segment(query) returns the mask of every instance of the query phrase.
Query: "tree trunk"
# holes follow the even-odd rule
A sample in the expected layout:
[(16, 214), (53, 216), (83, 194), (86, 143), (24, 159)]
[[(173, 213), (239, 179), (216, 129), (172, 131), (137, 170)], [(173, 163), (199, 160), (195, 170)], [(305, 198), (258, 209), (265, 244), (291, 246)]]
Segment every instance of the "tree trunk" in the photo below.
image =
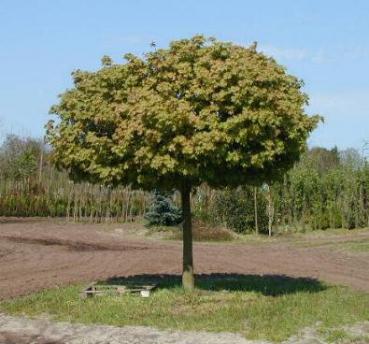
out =
[(254, 211), (255, 227), (255, 232), (258, 236), (259, 233), (258, 222), (258, 214), (257, 197), (257, 187), (254, 187)]
[(191, 206), (190, 199), (191, 187), (186, 185), (182, 188), (181, 192), (183, 219), (183, 267), (182, 280), (183, 288), (187, 291), (192, 291), (194, 288), (194, 278), (193, 259), (192, 236)]

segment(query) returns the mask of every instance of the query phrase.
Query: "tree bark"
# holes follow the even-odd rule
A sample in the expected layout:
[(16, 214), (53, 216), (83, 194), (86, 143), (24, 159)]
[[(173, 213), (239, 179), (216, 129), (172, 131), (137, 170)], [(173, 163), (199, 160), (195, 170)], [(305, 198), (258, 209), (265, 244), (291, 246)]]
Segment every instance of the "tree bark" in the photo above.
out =
[(192, 235), (191, 205), (190, 200), (191, 186), (186, 185), (181, 189), (181, 194), (183, 217), (183, 265), (182, 282), (183, 288), (187, 291), (192, 291), (194, 288), (194, 279), (193, 258)]

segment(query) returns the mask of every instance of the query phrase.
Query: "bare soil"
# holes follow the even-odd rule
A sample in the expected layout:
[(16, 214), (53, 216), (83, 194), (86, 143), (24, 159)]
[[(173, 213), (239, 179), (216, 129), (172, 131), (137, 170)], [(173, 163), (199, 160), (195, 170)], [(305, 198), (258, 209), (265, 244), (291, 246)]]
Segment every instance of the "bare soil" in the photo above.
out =
[[(96, 225), (67, 223), (61, 220), (41, 219), (0, 219), (0, 299), (15, 297), (48, 288), (79, 282), (88, 282), (119, 276), (128, 276), (142, 274), (180, 274), (181, 268), (182, 247), (180, 242), (149, 239), (141, 234), (133, 234), (135, 225), (103, 224)], [(250, 275), (284, 275), (294, 277), (313, 278), (335, 284), (346, 285), (359, 290), (369, 291), (369, 254), (352, 252), (335, 248), (346, 242), (369, 240), (369, 231), (352, 231), (348, 234), (333, 235), (321, 237), (307, 236), (303, 239), (276, 239), (254, 243), (195, 243), (194, 248), (195, 269), (197, 273), (232, 273)]]

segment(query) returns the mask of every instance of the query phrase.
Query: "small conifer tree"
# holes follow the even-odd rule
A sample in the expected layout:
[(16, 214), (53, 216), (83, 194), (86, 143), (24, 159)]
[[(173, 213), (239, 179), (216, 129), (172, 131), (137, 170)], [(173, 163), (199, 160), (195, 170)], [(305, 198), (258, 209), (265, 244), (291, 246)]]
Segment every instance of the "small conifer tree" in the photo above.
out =
[(165, 194), (161, 193), (156, 189), (153, 195), (153, 200), (149, 210), (145, 215), (145, 219), (148, 220), (147, 226), (171, 226), (179, 224), (182, 220), (182, 213), (180, 209), (174, 205), (171, 199)]

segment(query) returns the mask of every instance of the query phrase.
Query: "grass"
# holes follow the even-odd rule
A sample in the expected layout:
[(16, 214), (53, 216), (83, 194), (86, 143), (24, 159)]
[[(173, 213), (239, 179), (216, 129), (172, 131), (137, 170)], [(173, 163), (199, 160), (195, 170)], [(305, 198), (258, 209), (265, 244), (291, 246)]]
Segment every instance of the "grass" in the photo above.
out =
[(365, 241), (355, 242), (349, 242), (342, 245), (343, 248), (350, 251), (357, 252), (364, 252), (369, 253), (369, 241), (367, 240), (363, 240)]
[(80, 285), (50, 290), (13, 300), (0, 302), (0, 311), (15, 314), (25, 314), (33, 316), (48, 313), (57, 319), (90, 324), (95, 323), (119, 326), (128, 325), (142, 325), (183, 330), (197, 330), (237, 332), (250, 339), (259, 339), (279, 342), (286, 339), (306, 327), (313, 327), (319, 324), (319, 330), (333, 342), (344, 335), (340, 327), (369, 319), (369, 295), (340, 287), (327, 286), (316, 280), (281, 276), (229, 275), (214, 274), (198, 276), (198, 289), (193, 293), (185, 293), (180, 286), (180, 279), (176, 276), (138, 276), (107, 281), (109, 283), (116, 283), (158, 282), (158, 288), (150, 298), (142, 298), (132, 295), (117, 297), (110, 296), (91, 298), (84, 300), (79, 299)]
[(311, 243), (304, 241), (306, 242), (297, 242), (297, 245), (301, 247), (316, 247), (320, 246), (320, 247), (324, 246), (333, 249), (341, 251), (347, 251), (357, 253), (369, 253), (369, 240), (363, 237), (360, 241), (356, 239), (357, 240), (348, 240), (344, 242), (323, 242)]
[(324, 334), (327, 342), (332, 343), (345, 343), (356, 344), (354, 343), (360, 344), (369, 343), (369, 336), (367, 335), (359, 335), (350, 333), (343, 329), (332, 329), (331, 330), (327, 330)]
[[(257, 235), (253, 232), (247, 233), (236, 233), (231, 230), (224, 227), (214, 226), (209, 225), (200, 220), (195, 219), (193, 223), (193, 240), (212, 243), (220, 243), (229, 242), (240, 243), (261, 244), (279, 241), (292, 243), (297, 246), (302, 247), (334, 246), (338, 247), (338, 243), (332, 242), (332, 238), (339, 237), (343, 238), (353, 236), (368, 232), (368, 228), (351, 230), (341, 228), (335, 229), (300, 231), (292, 231), (274, 230), (272, 237), (268, 237), (265, 233)], [(158, 239), (171, 240), (182, 240), (182, 232), (178, 226), (171, 226), (167, 227), (163, 226), (161, 227), (151, 227), (146, 230), (146, 236)], [(369, 251), (368, 250), (369, 243), (361, 250), (359, 246), (356, 251)], [(355, 250), (354, 246), (351, 250)]]
[[(198, 242), (219, 243), (230, 242), (248, 244), (259, 244), (270, 243), (278, 241), (285, 242), (290, 242), (299, 247), (337, 246), (339, 246), (330, 240), (335, 237), (347, 237), (362, 233), (367, 233), (369, 228), (351, 230), (339, 228), (340, 229), (311, 230), (303, 232), (296, 230), (285, 231), (282, 229), (278, 230), (274, 230), (273, 235), (271, 238), (264, 234), (257, 235), (253, 232), (247, 233), (236, 233), (228, 229), (221, 226), (211, 226), (198, 219), (194, 219), (193, 224), (193, 239)], [(145, 220), (136, 220), (133, 222), (104, 224), (103, 229), (108, 231), (112, 230), (123, 233), (129, 237), (136, 238), (142, 237), (146, 239), (161, 240), (182, 240), (182, 232), (179, 226), (159, 226), (145, 227)]]

